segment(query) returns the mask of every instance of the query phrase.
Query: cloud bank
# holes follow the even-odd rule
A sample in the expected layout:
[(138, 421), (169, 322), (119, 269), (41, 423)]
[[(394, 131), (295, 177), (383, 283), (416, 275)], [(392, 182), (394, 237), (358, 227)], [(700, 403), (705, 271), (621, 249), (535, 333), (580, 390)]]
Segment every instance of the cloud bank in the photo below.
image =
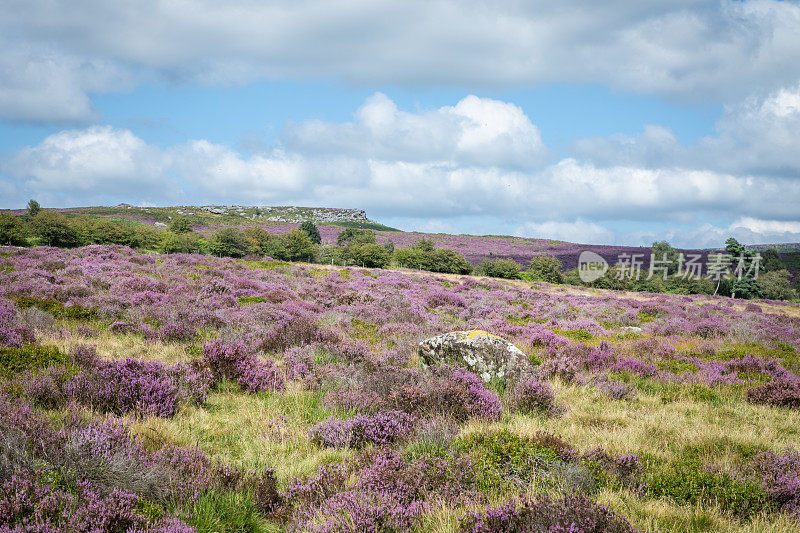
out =
[(92, 121), (95, 117), (89, 95), (123, 90), (145, 81), (176, 83), (239, 84), (261, 79), (330, 80), (367, 86), (390, 83), (409, 86), (516, 87), (549, 82), (595, 83), (621, 90), (685, 100), (735, 101), (752, 94), (765, 94), (800, 80), (800, 7), (795, 1), (751, 0), (746, 2), (683, 0), (644, 3), (640, 0), (489, 2), (478, 0), (394, 0), (297, 2), (286, 0), (260, 3), (247, 0), (182, 2), (124, 0), (113, 2), (97, 0), (6, 0), (0, 14), (0, 118), (32, 121)]
[[(498, 231), (584, 242), (643, 244), (667, 236), (678, 245), (715, 246), (732, 233), (749, 242), (800, 241), (797, 207), (800, 203), (800, 137), (780, 134), (780, 143), (768, 135), (773, 131), (800, 131), (800, 85), (776, 91), (761, 100), (750, 99), (727, 109), (718, 126), (718, 134), (685, 147), (664, 127), (648, 126), (639, 136), (584, 139), (577, 143), (570, 157), (555, 160), (542, 141), (540, 131), (517, 105), (471, 95), (451, 106), (414, 112), (403, 111), (380, 92), (368, 98), (347, 123), (305, 121), (287, 125), (277, 146), (250, 155), (200, 138), (164, 148), (149, 145), (130, 131), (99, 126), (61, 131), (4, 159), (0, 167), (17, 205), (33, 193), (62, 204), (108, 203), (109, 199), (147, 201), (163, 205), (182, 203), (300, 204), (364, 208), (377, 219), (408, 220), (410, 226), (428, 225), (470, 231), (464, 220), (472, 217), (478, 225)], [(622, 221), (642, 230), (621, 232), (609, 229)]]

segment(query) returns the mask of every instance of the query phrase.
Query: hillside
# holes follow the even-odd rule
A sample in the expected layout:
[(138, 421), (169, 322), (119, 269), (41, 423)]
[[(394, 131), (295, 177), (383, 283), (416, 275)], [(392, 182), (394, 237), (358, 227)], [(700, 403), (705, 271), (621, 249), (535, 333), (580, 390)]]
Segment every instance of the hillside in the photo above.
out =
[[(0, 416), (7, 440), (2, 463), (22, 473), (9, 482), (22, 509), (44, 509), (35, 495), (50, 489), (49, 514), (37, 521), (69, 529), (66, 517), (126, 521), (136, 527), (175, 531), (358, 531), (389, 527), (394, 531), (470, 531), (461, 521), (520, 497), (531, 497), (530, 511), (550, 525), (583, 519), (608, 524), (600, 530), (639, 531), (795, 531), (800, 459), (796, 452), (800, 371), (800, 306), (774, 302), (755, 305), (720, 297), (636, 294), (464, 276), (243, 260), (186, 254), (153, 255), (118, 246), (91, 246), (73, 249), (0, 247), (0, 353), (4, 362)], [(522, 383), (500, 380), (487, 383), (462, 370), (420, 368), (418, 341), (451, 330), (483, 330), (514, 341), (536, 367), (536, 374)]]

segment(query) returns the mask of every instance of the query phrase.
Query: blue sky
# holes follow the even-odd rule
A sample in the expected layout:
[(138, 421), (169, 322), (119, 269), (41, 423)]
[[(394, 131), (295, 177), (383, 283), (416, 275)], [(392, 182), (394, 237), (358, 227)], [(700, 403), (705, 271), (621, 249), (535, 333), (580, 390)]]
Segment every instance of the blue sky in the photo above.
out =
[(679, 246), (718, 246), (731, 234), (746, 242), (800, 242), (800, 6), (796, 1), (700, 2), (536, 2), (423, 1), (220, 3), (127, 2), (7, 0), (0, 16), (0, 208), (21, 207), (31, 196), (52, 207), (126, 202), (145, 205), (204, 204), (312, 205), (363, 208), (371, 218), (405, 229), (466, 233), (501, 233), (593, 243), (644, 244), (665, 238)]

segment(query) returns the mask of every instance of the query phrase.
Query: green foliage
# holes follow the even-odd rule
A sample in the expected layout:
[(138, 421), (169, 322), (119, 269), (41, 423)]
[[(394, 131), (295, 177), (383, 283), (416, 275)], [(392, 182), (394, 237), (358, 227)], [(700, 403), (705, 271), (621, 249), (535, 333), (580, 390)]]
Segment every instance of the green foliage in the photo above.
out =
[(243, 234), (248, 241), (249, 246), (255, 253), (268, 255), (269, 246), (272, 241), (276, 239), (274, 236), (261, 227), (253, 226), (255, 227), (249, 227), (243, 230)]
[(40, 243), (60, 247), (72, 247), (79, 246), (81, 242), (79, 233), (66, 217), (61, 213), (54, 210), (49, 209), (39, 211), (31, 220), (31, 227), (35, 236), (39, 239)]
[(758, 286), (758, 292), (762, 298), (773, 300), (792, 300), (795, 296), (789, 282), (789, 273), (786, 269), (762, 273), (756, 282)]
[(38, 214), (42, 210), (40, 205), (35, 199), (30, 199), (27, 205), (27, 217), (32, 218)]
[(554, 331), (563, 336), (574, 340), (581, 341), (589, 340), (593, 338), (592, 334), (582, 329), (578, 329), (574, 330), (560, 330)]
[(171, 232), (167, 232), (162, 235), (158, 248), (163, 253), (195, 253), (199, 251), (200, 247), (200, 243), (199, 236), (193, 233), (176, 234)]
[(260, 514), (256, 505), (250, 495), (231, 491), (210, 491), (203, 494), (184, 518), (187, 523), (197, 528), (199, 533), (248, 533), (263, 531), (263, 518)]
[[(678, 252), (666, 241), (662, 241), (658, 242), (654, 242), (651, 247), (651, 251), (654, 261), (658, 262), (662, 262), (661, 266), (665, 266), (667, 269), (667, 274), (672, 275), (677, 272), (678, 264)], [(663, 271), (659, 271), (653, 275), (661, 274), (663, 280)], [(668, 261), (665, 263), (662, 261)]]
[(377, 241), (375, 233), (370, 230), (361, 230), (353, 228), (347, 228), (337, 236), (337, 245), (342, 246), (346, 246), (351, 244), (368, 243), (376, 243)]
[(469, 274), (472, 270), (472, 265), (460, 254), (453, 250), (442, 248), (435, 248), (432, 240), (422, 239), (413, 246), (408, 248), (401, 248), (394, 251), (394, 262), (403, 267), (442, 273)]
[(435, 247), (433, 241), (429, 239), (422, 238), (413, 246), (423, 252), (428, 253), (433, 251)]
[(476, 268), (476, 274), (484, 276), (511, 279), (518, 279), (520, 276), (520, 266), (514, 261), (510, 259), (486, 259)]
[(247, 296), (241, 296), (238, 300), (240, 304), (263, 303), (269, 301), (265, 297), (259, 296), (245, 297)]
[(527, 270), (524, 274), (524, 279), (531, 281), (541, 281), (549, 283), (558, 284), (563, 283), (564, 280), (561, 271), (564, 265), (557, 258), (548, 256), (540, 256), (533, 258), (530, 262)]
[(760, 296), (760, 287), (757, 281), (751, 277), (746, 276), (741, 278), (743, 279), (733, 281), (731, 288), (731, 295), (735, 297), (748, 299), (757, 298)]
[(358, 243), (348, 246), (348, 255), (350, 260), (358, 265), (370, 268), (384, 268), (390, 261), (390, 254), (385, 247), (377, 243)]
[(58, 348), (38, 345), (29, 345), (17, 348), (0, 348), (0, 372), (7, 377), (11, 375), (30, 370), (45, 368), (49, 366), (66, 364), (68, 360), (67, 356), (58, 350)]
[(241, 231), (235, 228), (224, 228), (217, 231), (208, 243), (208, 249), (214, 255), (226, 257), (242, 257), (250, 253), (251, 249), (247, 238)]
[(27, 225), (22, 218), (3, 212), (0, 216), (0, 245), (26, 246), (28, 244), (27, 239), (29, 233)]
[(374, 222), (339, 221), (335, 222), (324, 223), (323, 225), (337, 226), (345, 228), (362, 229), (377, 231), (398, 232), (401, 230)]
[(786, 267), (777, 250), (773, 248), (762, 251), (761, 254), (761, 272), (771, 272), (784, 270)]
[(299, 227), (299, 229), (307, 234), (313, 243), (318, 245), (321, 244), (321, 236), (318, 229), (313, 222), (309, 221), (304, 221)]
[(178, 216), (173, 219), (169, 227), (170, 231), (176, 234), (182, 234), (191, 232), (193, 230), (191, 221), (185, 216)]
[(648, 496), (655, 498), (667, 497), (679, 504), (697, 505), (699, 503), (715, 503), (725, 510), (739, 516), (748, 516), (766, 508), (768, 504), (766, 495), (761, 485), (750, 479), (740, 479), (724, 471), (705, 464), (698, 454), (686, 453), (679, 460), (667, 463), (648, 456), (646, 463), (647, 478), (646, 483)]
[(25, 296), (21, 296), (16, 301), (17, 307), (24, 308), (35, 307), (57, 318), (65, 318), (84, 321), (96, 319), (98, 315), (97, 309), (89, 308), (76, 304), (72, 305), (68, 307), (59, 301), (52, 299), (42, 299)]
[(274, 258), (292, 261), (302, 261), (313, 262), (317, 256), (318, 248), (306, 232), (298, 229), (287, 232), (280, 236), (283, 245), (281, 255), (273, 255)]

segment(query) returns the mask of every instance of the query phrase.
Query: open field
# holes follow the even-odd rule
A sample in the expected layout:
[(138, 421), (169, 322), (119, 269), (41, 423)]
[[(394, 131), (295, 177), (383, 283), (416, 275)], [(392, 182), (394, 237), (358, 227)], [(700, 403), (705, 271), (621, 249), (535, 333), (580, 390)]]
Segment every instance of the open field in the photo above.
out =
[[(3, 359), (0, 467), (5, 489), (0, 498), (0, 520), (17, 527), (26, 519), (65, 530), (81, 520), (94, 520), (109, 531), (132, 528), (166, 531), (428, 531), (485, 530), (485, 517), (467, 518), (515, 499), (532, 498), (530, 509), (557, 530), (577, 520), (606, 525), (578, 530), (705, 531), (796, 531), (800, 494), (800, 455), (796, 450), (800, 428), (800, 305), (777, 302), (743, 302), (721, 297), (634, 293), (401, 270), (377, 270), (269, 261), (246, 261), (185, 254), (143, 254), (122, 246), (91, 246), (73, 249), (0, 247), (0, 347)], [(422, 369), (416, 347), (425, 338), (453, 330), (485, 330), (514, 342), (535, 364), (537, 374), (518, 383), (494, 380), (487, 384), (461, 369)]]

